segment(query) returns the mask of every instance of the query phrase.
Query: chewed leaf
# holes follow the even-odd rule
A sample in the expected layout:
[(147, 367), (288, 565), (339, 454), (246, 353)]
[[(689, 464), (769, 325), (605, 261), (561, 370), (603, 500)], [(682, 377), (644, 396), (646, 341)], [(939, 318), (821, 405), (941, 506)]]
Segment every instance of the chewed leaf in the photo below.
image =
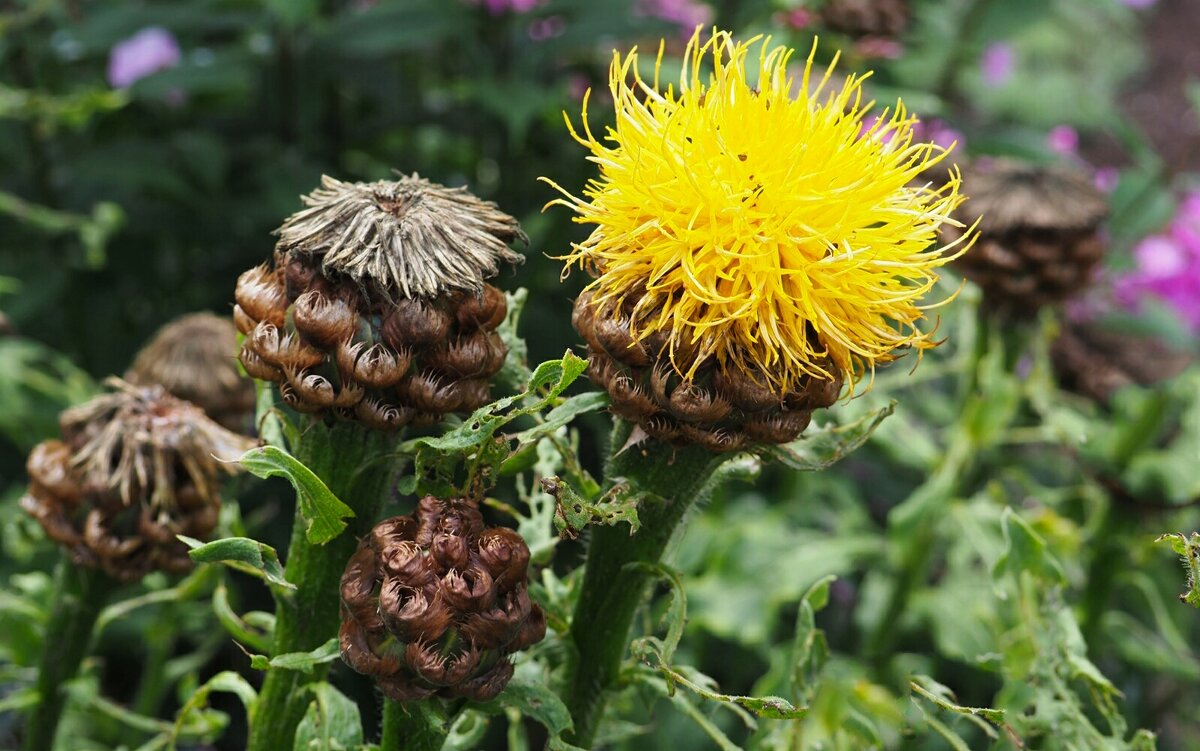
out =
[(347, 525), (344, 519), (355, 516), (354, 511), (334, 495), (320, 478), (301, 462), (284, 450), (276, 446), (262, 446), (247, 451), (240, 459), (240, 463), (255, 476), (262, 478), (278, 476), (286, 478), (295, 488), (300, 512), (307, 522), (306, 533), (307, 540), (313, 544), (324, 544), (341, 534)]
[(842, 459), (864, 444), (881, 422), (895, 411), (895, 401), (847, 425), (832, 425), (809, 431), (793, 442), (776, 446), (765, 447), (762, 451), (767, 456), (773, 457), (790, 468), (803, 471), (816, 471), (826, 469)]
[(1157, 538), (1155, 542), (1168, 542), (1173, 550), (1181, 556), (1187, 576), (1187, 591), (1179, 595), (1180, 600), (1195, 607), (1200, 608), (1200, 533), (1193, 532), (1190, 537), (1182, 533), (1166, 534)]
[(630, 524), (630, 535), (636, 533), (640, 526), (636, 505), (645, 497), (631, 492), (625, 485), (617, 485), (594, 502), (589, 501), (579, 495), (568, 483), (556, 476), (542, 479), (542, 490), (555, 498), (556, 507), (553, 521), (556, 529), (562, 537), (573, 539), (589, 524), (616, 525), (623, 522)]

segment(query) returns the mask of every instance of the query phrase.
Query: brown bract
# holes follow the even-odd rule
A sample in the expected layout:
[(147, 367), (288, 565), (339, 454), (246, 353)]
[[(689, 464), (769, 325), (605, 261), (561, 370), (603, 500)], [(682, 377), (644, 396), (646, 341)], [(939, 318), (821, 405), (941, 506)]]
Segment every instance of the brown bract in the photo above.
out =
[(62, 439), (47, 441), (34, 448), (26, 462), (31, 484), (20, 505), (40, 522), (49, 537), (65, 547), (77, 564), (101, 569), (120, 581), (133, 581), (156, 569), (179, 574), (192, 568), (186, 547), (175, 535), (203, 538), (214, 529), (219, 514), (219, 475), (239, 472), (238, 456), (252, 446), (253, 442), (214, 423), (198, 407), (169, 395), (161, 386), (139, 387), (111, 378), (112, 391), (60, 415)]
[[(697, 354), (689, 351), (671, 351), (664, 336), (652, 336), (637, 342), (630, 334), (629, 311), (594, 304), (591, 292), (583, 292), (576, 301), (571, 322), (588, 344), (588, 376), (610, 394), (612, 412), (640, 426), (650, 437), (677, 444), (695, 444), (714, 452), (737, 451), (755, 443), (785, 443), (796, 439), (808, 425), (814, 410), (832, 405), (837, 400), (843, 385), (841, 378), (805, 377), (798, 386), (783, 394), (762, 382), (730, 374), (711, 356), (695, 370), (693, 378), (685, 379), (678, 374), (688, 371)], [(829, 373), (839, 372), (827, 361), (823, 366)]]
[(825, 26), (853, 37), (862, 37), (867, 36), (889, 38), (899, 37), (907, 28), (910, 13), (908, 0), (828, 0), (820, 10), (820, 19)]
[(1097, 324), (1065, 323), (1064, 329), (1051, 345), (1050, 354), (1056, 377), (1063, 388), (1086, 396), (1102, 405), (1108, 405), (1117, 390), (1132, 385), (1149, 386), (1169, 379), (1186, 369), (1193, 359), (1186, 353), (1173, 349), (1156, 339), (1125, 334), (1106, 329)]
[(140, 385), (160, 385), (173, 395), (201, 407), (211, 419), (232, 430), (245, 432), (252, 426), (255, 403), (254, 383), (240, 375), (236, 362), (237, 332), (233, 324), (226, 318), (203, 312), (185, 315), (163, 326), (141, 350), (125, 375), (125, 381)]
[(246, 337), (239, 359), (251, 377), (278, 383), (283, 400), (298, 411), (333, 415), (385, 430), (435, 422), (447, 413), (471, 411), (489, 402), (490, 379), (502, 366), (508, 351), (496, 330), (508, 312), (505, 294), (483, 280), (497, 272), (499, 263), (522, 260), (506, 243), (524, 237), (513, 219), (461, 189), (448, 189), (414, 177), (394, 182), (351, 184), (325, 178), (323, 187), (305, 200), (311, 207), (290, 218), (281, 228), (274, 263), (249, 270), (238, 279), (233, 321)]
[(356, 671), (374, 677), (387, 697), (400, 701), (414, 701), (437, 695), (485, 701), (501, 693), (514, 672), (508, 656), (543, 639), (546, 627), (543, 611), (530, 600), (527, 589), (528, 547), (517, 533), (507, 528), (485, 528), (476, 503), (460, 498), (442, 500), (427, 495), (413, 514), (381, 521), (363, 541), (348, 564), (341, 583), (343, 621), (340, 634), (342, 658)]
[[(1085, 176), (1065, 167), (1052, 167), (999, 159), (978, 161), (964, 177), (963, 192), (972, 197), (957, 210), (955, 217), (967, 227), (979, 220), (980, 237), (974, 248), (956, 261), (954, 265), (983, 289), (988, 304), (996, 310), (1019, 316), (1030, 315), (1043, 305), (1057, 303), (1087, 286), (1106, 249), (1098, 231), (1108, 212), (1107, 200)], [(945, 224), (942, 231), (952, 240), (962, 229)]]

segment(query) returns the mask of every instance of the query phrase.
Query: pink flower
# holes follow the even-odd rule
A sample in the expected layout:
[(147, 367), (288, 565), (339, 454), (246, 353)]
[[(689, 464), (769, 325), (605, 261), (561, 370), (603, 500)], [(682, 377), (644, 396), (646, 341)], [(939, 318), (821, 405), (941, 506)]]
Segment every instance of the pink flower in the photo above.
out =
[(635, 13), (673, 23), (678, 26), (682, 35), (689, 38), (697, 26), (705, 26), (711, 21), (713, 13), (711, 8), (706, 4), (697, 0), (639, 0), (635, 6)]
[[(482, 4), (491, 15), (496, 16), (509, 12), (520, 14), (528, 12), (541, 4), (542, 0), (482, 0)], [(477, 5), (480, 0), (476, 0)]]
[(814, 14), (806, 8), (801, 7), (790, 10), (781, 11), (775, 15), (776, 22), (793, 30), (803, 30), (809, 26), (814, 22), (815, 18)]
[(980, 59), (980, 67), (985, 85), (992, 87), (997, 87), (1006, 83), (1013, 73), (1016, 63), (1016, 55), (1011, 45), (1004, 43), (993, 43), (985, 49)]
[(1116, 188), (1120, 178), (1120, 171), (1113, 167), (1101, 167), (1096, 169), (1093, 175), (1093, 184), (1099, 190), (1105, 193), (1112, 193)]
[(1120, 2), (1128, 7), (1136, 9), (1145, 9), (1154, 5), (1158, 0), (1120, 0)]
[(177, 66), (181, 59), (181, 50), (176, 40), (166, 29), (159, 27), (147, 27), (127, 39), (116, 44), (111, 51), (107, 71), (107, 77), (111, 87), (119, 89), (127, 88), (136, 82), (159, 71)]
[(942, 120), (935, 118), (925, 121), (919, 121), (914, 128), (914, 142), (931, 142), (943, 148), (947, 148), (956, 143), (958, 148), (962, 148), (965, 142), (963, 135)]
[(1120, 304), (1135, 310), (1145, 298), (1155, 298), (1169, 307), (1194, 331), (1200, 332), (1200, 194), (1193, 193), (1184, 199), (1166, 232), (1146, 237), (1135, 247), (1133, 254), (1136, 268), (1117, 279), (1114, 285), (1114, 295)]
[(1051, 129), (1046, 139), (1047, 147), (1058, 154), (1071, 156), (1077, 153), (1079, 142), (1078, 132), (1069, 125), (1058, 125)]

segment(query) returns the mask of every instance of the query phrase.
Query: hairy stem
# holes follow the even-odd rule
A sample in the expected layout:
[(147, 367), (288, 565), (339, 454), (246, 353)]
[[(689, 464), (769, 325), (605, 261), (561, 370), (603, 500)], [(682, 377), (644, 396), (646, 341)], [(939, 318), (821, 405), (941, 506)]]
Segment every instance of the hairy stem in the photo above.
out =
[(380, 746), (381, 751), (438, 751), (442, 746), (448, 734), (448, 725), (436, 699), (405, 704), (389, 699), (384, 702), (382, 735)]
[[(286, 578), (297, 586), (290, 599), (277, 598), (276, 622), (271, 655), (311, 651), (337, 635), (340, 623), (339, 582), (347, 561), (352, 555), (361, 536), (369, 531), (394, 481), (394, 463), (376, 460), (391, 444), (392, 438), (354, 423), (339, 423), (328, 428), (314, 421), (303, 437), (295, 456), (323, 480), (333, 493), (356, 512), (343, 534), (323, 545), (310, 544), (305, 535), (307, 523), (297, 508), (286, 564)], [(283, 669), (269, 670), (251, 716), (250, 751), (274, 751), (292, 748), (294, 732), (312, 698), (304, 686), (326, 678), (328, 664), (307, 673)]]
[[(675, 448), (650, 440), (612, 456), (605, 472), (607, 487), (626, 481), (640, 497), (638, 512), (641, 528), (632, 536), (625, 525), (592, 528), (581, 594), (573, 616), (570, 637), (579, 654), (564, 697), (575, 723), (570, 743), (587, 748), (592, 745), (609, 693), (615, 686), (629, 643), (632, 624), (653, 574), (630, 563), (658, 563), (689, 510), (712, 491), (712, 476), (729, 455), (716, 455), (696, 447)], [(629, 433), (629, 426), (620, 421), (614, 432), (614, 445), (620, 447)]]
[(56, 576), (57, 592), (53, 610), (44, 635), (43, 653), (36, 681), (38, 700), (29, 717), (24, 742), (25, 751), (46, 751), (52, 748), (65, 701), (64, 687), (76, 674), (89, 649), (96, 620), (117, 582), (101, 571), (74, 565), (64, 557)]

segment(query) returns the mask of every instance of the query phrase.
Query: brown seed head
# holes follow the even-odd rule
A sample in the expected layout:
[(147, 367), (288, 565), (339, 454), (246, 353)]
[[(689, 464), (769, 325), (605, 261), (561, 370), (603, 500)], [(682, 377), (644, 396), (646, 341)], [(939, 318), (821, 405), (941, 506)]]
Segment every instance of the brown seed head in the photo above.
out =
[(112, 391), (61, 414), (62, 440), (41, 443), (29, 456), (30, 488), (21, 505), (41, 523), (51, 538), (64, 545), (78, 564), (101, 568), (116, 579), (135, 580), (151, 570), (181, 571), (191, 567), (186, 548), (175, 536), (205, 537), (216, 525), (219, 502), (219, 475), (236, 473), (241, 467), (233, 460), (253, 445), (251, 440), (216, 425), (196, 406), (173, 397), (160, 386), (140, 387), (110, 378)]

